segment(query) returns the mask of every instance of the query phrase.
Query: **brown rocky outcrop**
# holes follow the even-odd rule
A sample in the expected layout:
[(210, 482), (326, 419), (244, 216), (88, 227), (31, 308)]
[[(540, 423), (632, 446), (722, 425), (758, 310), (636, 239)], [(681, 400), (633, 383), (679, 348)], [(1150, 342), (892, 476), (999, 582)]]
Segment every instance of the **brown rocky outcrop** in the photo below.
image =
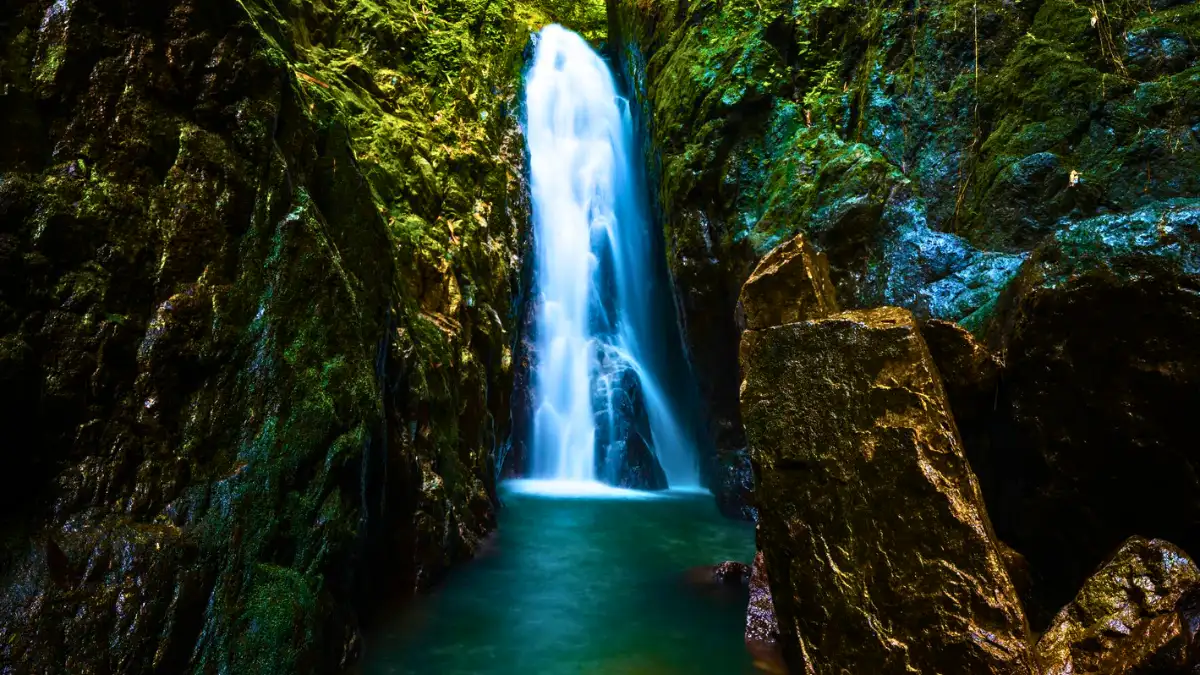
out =
[(1197, 592), (1200, 588), (1200, 570), (1184, 551), (1165, 541), (1132, 537), (1083, 585), (1073, 601), (1061, 610), (1037, 644), (1035, 651), (1042, 675), (1129, 675), (1154, 673), (1160, 675), (1192, 673), (1197, 665), (1196, 632), (1200, 625), (1200, 607), (1196, 606)]
[(967, 462), (939, 376), (911, 313), (897, 308), (856, 311), (744, 333), (740, 358), (745, 375), (741, 401), (757, 477), (762, 549), (769, 573), (783, 652), (791, 670), (806, 673), (915, 673), (1028, 674), (1032, 670), (1027, 623), (986, 513), (976, 479)]
[(739, 301), (745, 316), (746, 328), (753, 330), (799, 321), (836, 312), (838, 307), (833, 285), (829, 277), (829, 266), (825, 255), (815, 250), (804, 235), (800, 234), (771, 250), (760, 262), (742, 288)]

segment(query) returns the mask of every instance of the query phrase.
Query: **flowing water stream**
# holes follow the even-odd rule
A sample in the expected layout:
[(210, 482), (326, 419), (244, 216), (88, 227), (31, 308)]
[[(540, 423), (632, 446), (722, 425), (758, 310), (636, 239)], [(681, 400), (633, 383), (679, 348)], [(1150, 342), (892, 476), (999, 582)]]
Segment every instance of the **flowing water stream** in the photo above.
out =
[[(555, 25), (538, 34), (534, 61), (526, 78), (526, 123), (534, 217), (538, 306), (534, 386), (536, 401), (529, 479), (502, 484), (499, 529), (477, 561), (459, 568), (431, 595), (419, 598), (367, 640), (365, 675), (737, 675), (754, 672), (743, 642), (747, 589), (715, 586), (704, 569), (687, 582), (685, 571), (729, 560), (749, 561), (754, 555), (753, 525), (719, 518), (712, 495), (699, 488), (696, 426), (689, 414), (687, 373), (660, 238), (653, 234), (647, 214), (646, 182), (637, 168), (633, 119), (605, 61), (579, 36)], [(619, 489), (596, 454), (615, 433), (619, 397), (628, 403), (631, 389), (636, 389), (638, 423), (649, 427), (648, 444), (672, 490), (654, 492)]]
[(538, 291), (536, 390), (531, 473), (535, 478), (584, 483), (607, 478), (596, 471), (597, 412), (609, 412), (601, 419), (614, 420), (613, 405), (629, 370), (635, 378), (651, 432), (653, 449), (670, 487), (697, 487), (700, 481), (695, 449), (698, 437), (682, 404), (686, 396), (686, 372), (666, 268), (647, 214), (647, 189), (638, 166), (633, 122), (628, 102), (619, 96), (609, 65), (578, 35), (559, 26), (548, 26), (537, 37), (535, 57), (526, 80), (526, 122), (536, 249), (535, 283)]

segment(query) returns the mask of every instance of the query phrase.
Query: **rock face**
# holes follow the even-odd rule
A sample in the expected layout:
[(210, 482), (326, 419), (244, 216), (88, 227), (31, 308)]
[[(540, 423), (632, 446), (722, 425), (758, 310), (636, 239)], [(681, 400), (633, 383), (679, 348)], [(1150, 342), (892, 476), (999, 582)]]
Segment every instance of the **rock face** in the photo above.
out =
[(978, 478), (985, 498), (1001, 493), (1009, 487), (1002, 467), (992, 466), (992, 462), (1003, 464), (1003, 459), (991, 450), (993, 423), (998, 400), (998, 389), (1002, 364), (997, 356), (964, 328), (952, 322), (932, 320), (922, 324), (921, 332), (939, 373), (970, 464)]
[(1032, 673), (1027, 622), (993, 534), (976, 481), (965, 456), (937, 372), (911, 313), (895, 308), (840, 313), (826, 318), (745, 332), (742, 343), (743, 413), (756, 470), (762, 547), (769, 574), (784, 655), (793, 673)]
[(1057, 615), (1035, 647), (1041, 675), (1133, 675), (1137, 674), (1184, 675), (1200, 665), (1197, 636), (1200, 623), (1200, 570), (1184, 552), (1167, 542), (1134, 537), (1130, 539), (1085, 583), (1074, 600)]
[(531, 13), (483, 3), (427, 2), (428, 18), (393, 0), (237, 1), (14, 0), (0, 9), (0, 122), (6, 137), (0, 145), (0, 430), (29, 444), (0, 451), (0, 670), (22, 673), (333, 673), (350, 664), (357, 652), (358, 613), (393, 585), (408, 592), (436, 581), (450, 564), (469, 558), (493, 521), (493, 449), (507, 433), (516, 260), (526, 219), (519, 188), (523, 153), (510, 103)]
[(773, 249), (764, 257), (744, 285), (739, 298), (747, 329), (756, 330), (828, 315), (837, 311), (837, 303), (829, 276), (828, 263), (824, 255), (817, 252), (802, 233)]
[(852, 2), (845, 0), (727, 0), (719, 2), (660, 0), (609, 0), (613, 46), (649, 126), (649, 158), (691, 356), (701, 381), (722, 470), (737, 470), (730, 458), (746, 445), (737, 407), (735, 362), (739, 337), (735, 308), (738, 290), (762, 256), (800, 231), (828, 258), (838, 303), (847, 310), (895, 304), (920, 317), (959, 322), (980, 336), (1000, 294), (1035, 247), (1059, 229), (1107, 213), (1127, 214), (1165, 199), (1200, 196), (1200, 148), (1192, 136), (1200, 105), (1196, 44), (1200, 44), (1200, 13), (1193, 2), (1109, 3), (1099, 10), (1075, 0), (925, 0), (918, 4)]
[(623, 362), (615, 361), (607, 365), (608, 372), (594, 379), (599, 383), (593, 394), (593, 407), (596, 425), (595, 456), (597, 477), (610, 484), (633, 489), (662, 490), (668, 487), (666, 476), (652, 448), (652, 436), (640, 382), (633, 368)]
[(752, 565), (749, 578), (750, 596), (747, 612), (747, 617), (745, 639), (748, 644), (773, 645), (778, 642), (779, 630), (774, 609), (766, 566), (762, 551), (758, 551)]
[(1040, 625), (1070, 598), (1099, 562), (1131, 535), (1167, 538), (1189, 550), (1200, 549), (1200, 452), (1191, 413), (1200, 403), (1200, 202), (1180, 200), (1073, 223), (1040, 245), (1002, 300), (989, 329), (989, 341), (1002, 352), (1005, 365), (994, 407), (993, 436), (986, 458), (976, 463), (999, 535), (1028, 558), (1033, 570)]

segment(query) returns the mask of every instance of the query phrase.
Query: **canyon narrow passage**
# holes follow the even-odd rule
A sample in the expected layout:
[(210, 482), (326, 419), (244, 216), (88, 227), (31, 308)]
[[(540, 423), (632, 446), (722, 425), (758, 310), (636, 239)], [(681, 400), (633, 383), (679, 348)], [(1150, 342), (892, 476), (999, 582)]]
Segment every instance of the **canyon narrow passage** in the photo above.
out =
[(525, 118), (535, 249), (529, 455), (517, 478), (501, 485), (500, 528), (479, 560), (452, 574), (441, 588), (392, 619), (368, 645), (366, 673), (445, 674), (587, 673), (730, 674), (754, 672), (743, 638), (748, 590), (743, 581), (720, 582), (711, 567), (724, 560), (749, 561), (755, 556), (753, 524), (720, 518), (711, 494), (701, 486), (699, 434), (687, 402), (690, 382), (659, 236), (653, 229), (633, 117), (606, 61), (579, 35), (553, 24), (536, 35), (534, 57), (525, 80)]

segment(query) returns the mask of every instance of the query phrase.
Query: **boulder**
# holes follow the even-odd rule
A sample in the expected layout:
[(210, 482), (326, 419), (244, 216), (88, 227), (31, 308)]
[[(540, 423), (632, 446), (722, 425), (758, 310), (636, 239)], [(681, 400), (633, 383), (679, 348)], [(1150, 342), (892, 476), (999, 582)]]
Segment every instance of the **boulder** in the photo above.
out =
[(1046, 241), (1033, 254), (999, 304), (986, 333), (990, 346), (998, 350), (1005, 364), (994, 408), (993, 434), (986, 459), (972, 455), (998, 534), (1027, 557), (1034, 573), (1036, 603), (1028, 607), (1036, 628), (1044, 625), (1073, 595), (1098, 564), (1131, 535), (1168, 539), (1189, 550), (1200, 549), (1200, 453), (1192, 414), (1200, 407), (1200, 207), (1200, 200), (1176, 200), (1148, 205), (1136, 211), (1102, 216), (1071, 223)]
[(1038, 642), (1035, 651), (1042, 675), (1113, 675), (1193, 673), (1200, 662), (1196, 658), (1196, 631), (1200, 626), (1196, 604), (1200, 582), (1200, 570), (1183, 551), (1166, 541), (1132, 537), (1085, 583), (1073, 601), (1061, 610)]
[(986, 425), (986, 419), (993, 408), (1001, 364), (998, 358), (963, 327), (952, 322), (937, 320), (931, 320), (921, 325), (921, 334), (940, 375), (943, 385), (960, 432), (966, 435), (964, 426), (975, 427)]
[(607, 468), (605, 477), (612, 485), (625, 488), (647, 490), (666, 490), (668, 486), (667, 478), (655, 454), (640, 434), (632, 434), (622, 443), (615, 443), (609, 447)]
[(596, 424), (595, 449), (596, 472), (602, 481), (621, 487), (650, 490), (662, 490), (668, 487), (666, 476), (653, 450), (651, 431), (640, 382), (633, 368), (626, 362), (615, 356), (601, 360), (598, 376), (594, 379), (598, 384), (593, 393), (593, 407)]
[(986, 513), (976, 479), (966, 459), (937, 371), (912, 314), (897, 308), (881, 308), (745, 332), (740, 358), (745, 377), (741, 395), (742, 410), (758, 479), (756, 494), (760, 509), (761, 546), (769, 575), (784, 657), (793, 673), (914, 673), (1027, 674), (1032, 672), (1027, 622)]
[(751, 568), (743, 563), (735, 561), (727, 561), (718, 565), (713, 568), (713, 579), (718, 582), (726, 585), (735, 586), (743, 586), (747, 584), (749, 580), (751, 572)]
[(748, 329), (757, 329), (799, 321), (836, 312), (837, 304), (834, 288), (829, 276), (829, 266), (826, 257), (814, 249), (803, 234), (799, 234), (769, 251), (743, 286), (739, 299)]

